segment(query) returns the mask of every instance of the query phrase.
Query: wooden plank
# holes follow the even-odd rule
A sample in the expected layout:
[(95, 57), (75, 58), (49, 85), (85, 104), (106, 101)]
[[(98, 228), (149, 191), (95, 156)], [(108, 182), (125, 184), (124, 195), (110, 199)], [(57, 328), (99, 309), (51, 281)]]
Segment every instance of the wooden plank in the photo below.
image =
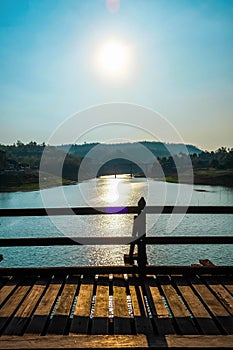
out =
[(121, 285), (114, 285), (113, 287), (114, 305), (114, 316), (116, 317), (125, 318), (129, 318), (128, 308), (127, 303), (127, 298), (126, 289), (124, 285), (120, 286)]
[[(63, 349), (86, 348), (148, 348), (148, 342), (145, 335), (92, 335), (94, 336), (87, 335), (61, 336), (55, 335), (40, 337), (42, 336), (32, 336), (28, 335), (23, 337), (17, 336), (1, 336), (0, 349), (3, 350), (14, 349), (25, 350), (29, 348), (32, 349)], [(152, 345), (155, 348), (169, 347), (174, 348), (229, 348), (233, 349), (233, 335), (227, 335), (211, 336), (205, 335), (168, 335), (164, 337), (156, 337)]]
[[(21, 350), (30, 348), (31, 349), (58, 349), (93, 348), (148, 348), (148, 343), (147, 339), (145, 335), (84, 335), (62, 336), (57, 335), (43, 336), (32, 336), (28, 335), (23, 337), (17, 336), (5, 336), (1, 337), (0, 348), (2, 350), (13, 349), (17, 349)], [(155, 340), (155, 345), (165, 344), (163, 339), (160, 344), (158, 339), (157, 342)]]
[(81, 316), (89, 316), (90, 314), (90, 309), (92, 296), (93, 290), (93, 285), (92, 283), (90, 284), (82, 284), (79, 292), (78, 297), (77, 303), (75, 308), (74, 315)]
[[(139, 271), (137, 266), (130, 266), (118, 265), (116, 266), (77, 266), (55, 267), (51, 267), (41, 268), (37, 267), (25, 268), (0, 268), (0, 276), (7, 276), (12, 275), (17, 276), (21, 278), (25, 278), (25, 276), (41, 276), (62, 275), (64, 276), (77, 274), (80, 275), (86, 275), (93, 276), (97, 274), (137, 274)], [(191, 275), (200, 274), (198, 275), (209, 274), (218, 275), (222, 274), (231, 275), (233, 270), (233, 266), (189, 266), (167, 266), (149, 265), (145, 267), (145, 274), (148, 275), (184, 274)]]
[(216, 336), (210, 335), (168, 335), (165, 337), (168, 347), (175, 348), (229, 348), (233, 348), (233, 336), (231, 335), (220, 335)]
[(231, 293), (232, 296), (233, 294), (233, 278), (229, 278), (228, 276), (218, 276), (218, 279), (223, 286)]
[[(140, 304), (142, 305), (141, 308), (143, 308), (143, 311), (140, 310), (139, 301), (138, 298), (136, 290), (136, 287), (132, 285), (129, 286), (130, 291), (131, 299), (132, 300), (133, 312), (134, 317), (140, 317), (142, 313), (143, 314), (145, 315), (144, 304), (141, 299), (141, 303)], [(139, 290), (139, 294), (140, 293), (141, 291)]]
[(97, 285), (96, 298), (95, 309), (94, 313), (94, 317), (108, 317), (108, 313), (109, 297), (109, 286), (107, 285)]
[(9, 296), (13, 291), (15, 289), (18, 282), (17, 280), (13, 279), (9, 280), (8, 280), (6, 284), (2, 286), (1, 290), (0, 291), (0, 307), (2, 306), (5, 301), (6, 301)]
[(19, 285), (11, 296), (3, 306), (1, 310), (0, 311), (0, 332), (2, 332), (5, 327), (6, 327), (8, 322), (13, 315), (15, 311), (19, 308), (22, 301), (31, 287), (34, 281), (32, 279), (30, 282), (28, 281), (23, 282)]
[(107, 278), (100, 278), (97, 285), (96, 292), (95, 301), (94, 316), (92, 324), (92, 334), (108, 334), (109, 311), (109, 279)]
[(233, 297), (230, 293), (230, 292), (225, 289), (219, 282), (216, 277), (212, 276), (206, 276), (201, 279), (206, 282), (215, 295), (220, 301), (231, 315), (233, 316)]
[(39, 300), (46, 287), (46, 285), (48, 281), (48, 279), (39, 279), (32, 287), (28, 294), (22, 303), (6, 328), (3, 333), (3, 334), (8, 335), (22, 335), (24, 328), (29, 320), (29, 319)]
[(142, 287), (139, 282), (138, 278), (130, 278), (129, 281), (129, 288), (132, 305), (133, 316), (135, 324), (136, 333), (139, 334), (153, 334), (154, 332), (151, 321), (147, 313)]
[(92, 280), (88, 281), (82, 281), (78, 295), (77, 300), (76, 306), (75, 307), (73, 321), (72, 319), (70, 330), (70, 334), (86, 334), (88, 330), (88, 328), (90, 317), (90, 313), (92, 301), (94, 282), (95, 281)]
[(156, 311), (156, 316), (157, 314), (158, 318), (169, 318), (169, 313), (165, 305), (162, 297), (157, 286), (149, 286), (150, 290), (154, 304), (154, 307)]
[(79, 276), (70, 276), (66, 281), (61, 294), (52, 319), (47, 330), (47, 334), (55, 334), (59, 335), (64, 334), (71, 310), (75, 294), (78, 286), (79, 280)]
[(170, 281), (168, 277), (164, 276), (160, 276), (162, 277), (158, 277), (161, 287), (166, 298), (167, 302), (174, 317), (174, 319), (179, 328), (181, 334), (198, 334), (197, 330), (190, 317), (190, 315), (177, 293), (176, 289), (172, 286)]
[(113, 282), (113, 289), (114, 311), (114, 334), (131, 334), (131, 325), (128, 307), (127, 298), (126, 287), (125, 282), (123, 278), (115, 278)]
[(49, 319), (50, 313), (51, 315), (52, 308), (58, 296), (58, 294), (62, 286), (63, 280), (63, 278), (59, 277), (55, 277), (50, 283), (47, 287), (46, 291), (39, 303), (25, 332), (25, 333), (34, 334), (41, 334), (45, 327), (46, 323)]
[(227, 311), (215, 296), (208, 288), (208, 287), (201, 282), (201, 280), (193, 277), (191, 281), (192, 281), (192, 285), (193, 287), (199, 295), (202, 300), (202, 301), (208, 308), (221, 328), (223, 332), (225, 332), (228, 334), (232, 334), (233, 330), (233, 320), (229, 313)]
[(158, 286), (155, 280), (150, 279), (149, 285), (148, 285), (153, 305), (152, 310), (153, 315), (158, 331), (160, 335), (170, 334), (174, 334), (176, 333), (172, 323), (172, 320), (170, 316), (167, 308), (166, 308), (164, 299), (163, 299)]
[(196, 295), (193, 291), (188, 282), (183, 276), (174, 276), (172, 279), (174, 283), (175, 283), (181, 294), (183, 298), (186, 302), (193, 315), (203, 334), (220, 334), (220, 332), (213, 320), (211, 316), (203, 305), (201, 301)]

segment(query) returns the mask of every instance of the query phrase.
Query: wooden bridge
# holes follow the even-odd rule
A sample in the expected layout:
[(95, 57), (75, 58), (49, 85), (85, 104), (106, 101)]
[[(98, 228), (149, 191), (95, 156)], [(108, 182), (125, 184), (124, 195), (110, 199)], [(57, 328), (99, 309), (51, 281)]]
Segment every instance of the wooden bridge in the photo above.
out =
[[(171, 237), (145, 237), (137, 241), (139, 252), (138, 264), (127, 264), (120, 266), (84, 266), (36, 268), (0, 268), (0, 349), (73, 348), (109, 348), (113, 347), (128, 348), (201, 347), (224, 347), (233, 348), (233, 266), (216, 266), (208, 260), (202, 260), (197, 264), (189, 266), (166, 266), (146, 265), (145, 260), (146, 244), (233, 244), (233, 236), (185, 236)], [(38, 246), (91, 244), (90, 240), (75, 240), (70, 237), (46, 238), (0, 239), (0, 246)], [(1, 216), (14, 216), (67, 215), (67, 208), (52, 208), (48, 210), (35, 208), (37, 209), (0, 209)], [(193, 214), (233, 214), (233, 207), (189, 207), (187, 212)], [(72, 208), (75, 215), (111, 215), (115, 213), (107, 208)], [(142, 216), (144, 224), (144, 215), (157, 212), (169, 213), (173, 212), (174, 207), (144, 207)], [(122, 214), (139, 215), (142, 211), (137, 207), (127, 207), (117, 212)], [(119, 244), (118, 238), (106, 239), (99, 237), (95, 243)], [(183, 207), (176, 207), (175, 213), (181, 213), (187, 210)]]

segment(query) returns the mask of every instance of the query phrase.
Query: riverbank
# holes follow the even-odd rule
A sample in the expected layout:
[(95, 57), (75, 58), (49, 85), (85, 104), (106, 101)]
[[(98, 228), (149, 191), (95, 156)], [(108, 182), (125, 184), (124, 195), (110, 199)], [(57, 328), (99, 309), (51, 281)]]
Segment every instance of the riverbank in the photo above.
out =
[(0, 188), (0, 192), (7, 192), (5, 193), (14, 192), (25, 192), (36, 191), (60, 186), (64, 186), (73, 185), (77, 183), (76, 181), (63, 180), (62, 185), (61, 182), (55, 182), (45, 185), (39, 185), (39, 183), (24, 184), (19, 186), (14, 187), (10, 187), (4, 188), (5, 187)]
[(9, 172), (9, 174), (4, 174), (4, 176), (0, 176), (1, 182), (0, 188), (0, 192), (22, 192), (37, 191), (43, 189), (61, 186), (72, 185), (76, 183), (76, 181), (65, 179), (61, 179), (61, 178), (47, 173), (43, 173), (39, 182), (39, 171), (31, 171), (29, 172), (22, 173), (16, 172)]
[[(39, 182), (39, 172), (33, 172), (33, 173), (20, 176), (20, 182), (13, 182), (8, 180), (5, 184), (1, 180), (0, 192), (35, 191), (48, 188), (57, 187), (63, 185), (63, 186), (76, 184), (78, 182), (73, 180), (63, 179), (61, 180), (60, 178), (49, 174), (44, 173), (44, 180)], [(210, 169), (206, 170), (194, 170), (194, 185), (203, 185), (220, 186), (233, 187), (233, 170), (221, 170)], [(183, 173), (178, 182), (177, 175), (170, 175), (165, 178), (166, 182), (173, 183), (179, 183), (190, 184), (190, 176)], [(145, 176), (139, 175), (134, 176), (137, 177), (143, 177)]]
[[(203, 185), (220, 186), (233, 187), (233, 170), (225, 170), (205, 169), (201, 169), (199, 170), (194, 170), (194, 176), (193, 183), (197, 185)], [(177, 175), (169, 175), (171, 176), (166, 176), (166, 181), (169, 182), (174, 183), (178, 183), (178, 180)], [(181, 179), (179, 179), (179, 182), (184, 183), (190, 183), (190, 179), (188, 175), (182, 174)]]

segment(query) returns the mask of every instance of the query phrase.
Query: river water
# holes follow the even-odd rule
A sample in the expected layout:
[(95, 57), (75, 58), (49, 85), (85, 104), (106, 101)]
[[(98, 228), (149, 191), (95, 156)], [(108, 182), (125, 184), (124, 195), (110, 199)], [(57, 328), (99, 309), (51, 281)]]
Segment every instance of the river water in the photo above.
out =
[[(178, 184), (167, 183), (143, 178), (132, 178), (128, 175), (115, 177), (109, 176), (91, 180), (75, 185), (47, 189), (39, 191), (27, 192), (0, 193), (0, 208), (29, 208), (44, 207), (107, 206), (111, 207), (118, 206), (136, 205), (141, 196), (145, 197), (148, 205), (207, 205), (211, 206), (220, 205), (233, 205), (233, 189), (225, 187)], [(132, 236), (133, 215), (119, 215), (76, 216), (48, 217), (1, 217), (0, 228), (2, 237), (25, 237), (82, 236), (90, 237), (99, 236)], [(128, 252), (129, 246), (105, 246), (87, 245), (85, 246), (48, 247), (23, 247), (1, 248), (4, 259), (1, 263), (1, 267), (38, 266), (104, 265), (110, 265), (123, 264), (123, 254)], [(164, 235), (233, 235), (233, 215), (175, 215), (147, 215), (147, 236)], [(194, 263), (198, 263), (199, 259), (208, 259), (219, 265), (233, 265), (233, 245), (147, 245), (148, 260), (150, 264), (188, 265)]]

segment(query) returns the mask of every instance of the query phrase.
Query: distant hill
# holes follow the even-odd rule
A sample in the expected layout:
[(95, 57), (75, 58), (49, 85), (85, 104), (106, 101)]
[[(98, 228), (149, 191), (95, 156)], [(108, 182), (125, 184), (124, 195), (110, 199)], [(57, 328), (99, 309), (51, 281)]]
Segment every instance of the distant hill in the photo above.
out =
[[(31, 190), (39, 188), (39, 172), (44, 178), (42, 188), (60, 185), (62, 177), (62, 184), (67, 184), (108, 174), (131, 174), (135, 176), (147, 176), (159, 179), (165, 176), (166, 181), (178, 182), (177, 169), (177, 164), (179, 164), (179, 171), (182, 172), (182, 182), (190, 181), (185, 177), (189, 168), (191, 159), (194, 175), (194, 183), (198, 184), (221, 185), (233, 187), (233, 148), (229, 149), (222, 147), (214, 152), (203, 151), (192, 145), (144, 141), (144, 142), (109, 144), (94, 143), (79, 145), (65, 145), (51, 146), (43, 144), (38, 144), (32, 141), (27, 144), (17, 141), (17, 143), (12, 145), (4, 145), (0, 144), (0, 191)], [(40, 163), (42, 154), (47, 156), (43, 158), (43, 165)], [(95, 152), (90, 152), (95, 147)], [(145, 153), (145, 148), (150, 151)], [(59, 172), (62, 168), (62, 174)]]
[[(143, 142), (124, 143), (108, 144), (94, 143), (78, 145), (79, 144), (69, 145), (60, 145), (55, 147), (60, 151), (66, 152), (69, 155), (77, 157), (81, 159), (85, 158), (89, 159), (89, 164), (85, 170), (85, 175), (87, 178), (96, 176), (95, 169), (98, 169), (98, 176), (102, 175), (118, 173), (118, 174), (131, 173), (143, 175), (143, 169), (152, 169), (154, 162), (154, 158), (165, 159), (171, 156), (179, 155), (183, 154), (185, 156), (194, 154), (198, 155), (203, 151), (192, 145), (188, 145), (169, 143), (143, 141)], [(145, 153), (145, 147), (147, 151)]]
[[(186, 149), (183, 144), (168, 143), (156, 142), (142, 141), (144, 142), (127, 143), (107, 144), (91, 143), (79, 145), (78, 144), (70, 145), (72, 144), (64, 145), (60, 145), (56, 146), (57, 149), (82, 158), (86, 156), (89, 151), (94, 147), (98, 145), (100, 151), (106, 153), (110, 152), (113, 154), (115, 153), (124, 155), (124, 153), (129, 153), (134, 152), (139, 158), (146, 156), (142, 149), (141, 145), (145, 146), (148, 150), (152, 152), (155, 157), (168, 157), (173, 155), (177, 155), (181, 153), (189, 154), (191, 155), (195, 153), (198, 155), (202, 152), (202, 150), (192, 145), (186, 145)], [(146, 161), (146, 159), (143, 160)]]

